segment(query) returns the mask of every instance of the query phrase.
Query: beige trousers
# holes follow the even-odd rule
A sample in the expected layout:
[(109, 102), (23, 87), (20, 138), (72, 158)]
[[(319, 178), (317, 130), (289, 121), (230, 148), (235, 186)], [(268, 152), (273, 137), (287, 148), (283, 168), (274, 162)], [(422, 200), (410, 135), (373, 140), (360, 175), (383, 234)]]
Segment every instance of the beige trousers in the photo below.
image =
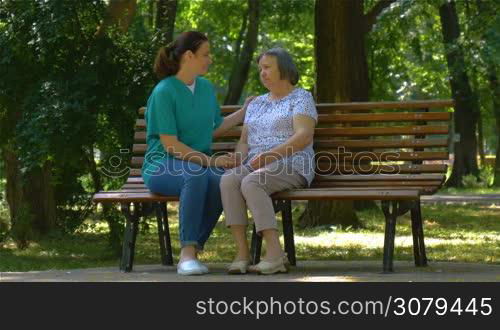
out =
[(224, 210), (226, 226), (237, 225), (248, 225), (247, 207), (251, 212), (256, 228), (257, 233), (267, 229), (277, 229), (277, 224), (273, 204), (270, 195), (277, 192), (294, 188), (301, 188), (306, 186), (307, 182), (305, 178), (289, 167), (285, 167), (282, 162), (274, 162), (251, 173), (244, 165), (227, 171), (222, 177), (220, 183), (222, 202)]

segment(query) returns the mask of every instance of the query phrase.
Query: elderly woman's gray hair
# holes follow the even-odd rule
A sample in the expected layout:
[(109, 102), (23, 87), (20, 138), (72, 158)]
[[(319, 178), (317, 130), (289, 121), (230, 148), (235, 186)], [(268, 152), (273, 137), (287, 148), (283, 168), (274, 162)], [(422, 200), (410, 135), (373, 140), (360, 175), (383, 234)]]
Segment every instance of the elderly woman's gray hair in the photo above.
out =
[(291, 55), (284, 49), (279, 47), (277, 47), (268, 50), (260, 54), (257, 59), (257, 64), (263, 56), (272, 56), (276, 57), (279, 71), (280, 71), (280, 78), (288, 80), (292, 85), (297, 85), (299, 78), (299, 74), (296, 66), (293, 60)]

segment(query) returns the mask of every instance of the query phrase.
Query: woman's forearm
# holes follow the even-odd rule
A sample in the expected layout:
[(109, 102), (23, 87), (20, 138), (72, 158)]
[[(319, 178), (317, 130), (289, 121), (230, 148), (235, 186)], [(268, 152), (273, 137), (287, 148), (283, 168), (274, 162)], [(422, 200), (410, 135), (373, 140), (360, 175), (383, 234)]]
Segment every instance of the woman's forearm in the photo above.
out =
[(273, 162), (283, 158), (288, 157), (299, 151), (300, 151), (307, 147), (312, 141), (312, 136), (310, 133), (301, 131), (296, 133), (291, 137), (284, 143), (277, 146), (273, 148), (268, 151), (264, 152), (259, 155), (251, 162), (251, 166), (255, 169), (263, 167)]
[(234, 113), (228, 116), (224, 117), (224, 119), (220, 126), (213, 132), (213, 137), (219, 137), (233, 127), (238, 125), (242, 123), (244, 119), (245, 113), (245, 112), (242, 108)]
[(236, 145), (235, 150), (235, 154), (239, 156), (241, 161), (245, 159), (247, 157), (249, 149), (248, 144), (240, 142)]
[(161, 135), (160, 138), (166, 152), (175, 157), (179, 159), (193, 162), (203, 166), (213, 166), (214, 160), (209, 156), (201, 152), (195, 150), (191, 148), (182, 142), (178, 140), (175, 136), (171, 136)]

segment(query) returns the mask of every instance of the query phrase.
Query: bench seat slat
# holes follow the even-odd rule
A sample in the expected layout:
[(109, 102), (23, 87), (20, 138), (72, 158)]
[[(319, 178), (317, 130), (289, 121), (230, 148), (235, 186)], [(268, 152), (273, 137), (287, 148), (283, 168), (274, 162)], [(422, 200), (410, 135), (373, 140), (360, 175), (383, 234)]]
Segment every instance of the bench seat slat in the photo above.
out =
[[(401, 175), (397, 174), (391, 175), (376, 174), (372, 175), (328, 175), (322, 176), (320, 175), (316, 176), (314, 181), (315, 183), (322, 182), (331, 182), (336, 184), (340, 182), (359, 182), (382, 181), (417, 181), (417, 183), (421, 181), (427, 181), (431, 180), (441, 182), (445, 177), (445, 175), (435, 174), (411, 175)], [(133, 184), (132, 183), (140, 184), (144, 183), (143, 178), (141, 177), (129, 177), (125, 183)]]
[[(409, 200), (414, 200), (419, 198), (419, 192), (416, 190), (394, 190), (390, 191), (378, 190), (365, 190), (361, 191), (341, 190), (329, 190), (307, 189), (280, 192), (271, 196), (275, 199), (298, 200), (319, 200), (323, 199), (346, 200)], [(158, 195), (148, 192), (101, 192), (94, 195), (93, 202), (119, 202), (123, 203), (134, 202), (159, 202), (178, 201), (178, 196), (164, 196)]]
[(333, 181), (319, 182), (313, 182), (311, 186), (321, 186), (325, 187), (329, 186), (338, 187), (355, 187), (364, 186), (368, 187), (379, 186), (384, 186), (388, 187), (395, 186), (441, 186), (442, 181), (435, 180), (431, 181), (427, 181), (368, 181), (364, 182), (360, 181), (342, 182), (342, 181), (337, 182)]
[[(380, 187), (348, 187), (350, 188), (342, 187), (314, 187), (315, 190), (340, 191), (345, 191), (347, 190), (352, 191), (375, 190), (388, 190), (386, 189), (395, 190), (407, 190), (410, 188), (402, 186), (396, 186), (386, 187), (382, 186)], [(118, 190), (105, 191), (106, 193), (110, 193), (145, 192), (150, 192), (148, 188), (142, 185), (137, 187), (136, 189), (132, 188), (125, 188)], [(411, 189), (414, 190), (418, 190), (422, 194), (427, 194), (432, 191), (436, 190), (436, 187), (426, 187), (412, 186)]]

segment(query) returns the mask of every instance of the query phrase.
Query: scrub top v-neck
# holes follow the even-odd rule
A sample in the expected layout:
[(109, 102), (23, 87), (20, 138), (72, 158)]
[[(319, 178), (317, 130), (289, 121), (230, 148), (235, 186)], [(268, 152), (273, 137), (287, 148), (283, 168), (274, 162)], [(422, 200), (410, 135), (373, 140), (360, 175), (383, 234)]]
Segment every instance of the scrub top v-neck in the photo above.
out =
[(151, 175), (158, 169), (159, 162), (163, 157), (174, 157), (166, 152), (160, 140), (160, 134), (177, 136), (178, 140), (195, 150), (211, 156), (212, 133), (223, 121), (213, 85), (207, 80), (201, 77), (196, 77), (194, 92), (183, 82), (174, 76), (170, 76), (160, 81), (153, 90), (148, 100), (145, 118), (147, 126), (146, 138), (147, 150), (142, 170), (143, 179), (147, 183)]

